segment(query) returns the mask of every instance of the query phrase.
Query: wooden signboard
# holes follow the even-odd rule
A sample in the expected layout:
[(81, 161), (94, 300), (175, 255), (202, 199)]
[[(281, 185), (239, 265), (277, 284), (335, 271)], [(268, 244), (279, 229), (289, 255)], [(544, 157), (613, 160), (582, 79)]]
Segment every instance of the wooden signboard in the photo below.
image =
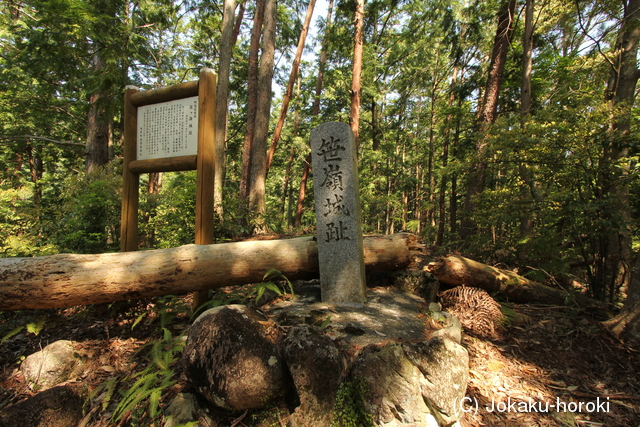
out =
[[(202, 245), (213, 243), (214, 198), (213, 193), (215, 149), (215, 97), (216, 77), (213, 70), (204, 68), (200, 71), (199, 80), (141, 92), (138, 88), (128, 86), (125, 91), (124, 108), (124, 138), (123, 193), (121, 225), (121, 252), (138, 250), (138, 227), (139, 177), (141, 173), (197, 170), (195, 244)], [(194, 295), (194, 305), (199, 304), (203, 297)]]

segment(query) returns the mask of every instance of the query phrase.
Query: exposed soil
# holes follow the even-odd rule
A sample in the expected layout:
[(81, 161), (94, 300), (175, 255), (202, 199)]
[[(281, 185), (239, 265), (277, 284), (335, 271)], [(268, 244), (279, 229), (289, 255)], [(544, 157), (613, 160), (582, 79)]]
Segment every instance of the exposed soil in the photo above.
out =
[[(512, 309), (527, 316), (528, 323), (508, 326), (501, 339), (491, 340), (464, 334), (463, 342), (470, 354), (470, 380), (464, 407), (467, 412), (460, 424), (465, 426), (640, 426), (640, 354), (615, 341), (590, 313), (568, 308), (530, 305), (512, 305)], [(94, 393), (85, 409), (87, 426), (140, 425), (162, 426), (161, 418), (135, 423), (132, 414), (126, 415), (115, 424), (111, 418), (123, 391), (133, 383), (133, 373), (141, 371), (147, 362), (144, 344), (163, 338), (161, 321), (173, 317), (165, 326), (176, 337), (189, 325), (188, 309), (190, 297), (171, 300), (148, 299), (135, 302), (51, 310), (0, 313), (0, 364), (0, 409), (33, 395), (18, 368), (24, 357), (59, 339), (74, 340), (78, 349), (86, 352), (89, 363), (81, 381), (89, 386), (90, 391), (112, 379), (117, 383), (116, 391), (106, 400), (105, 393)], [(178, 382), (166, 389), (160, 404), (161, 409), (185, 384), (177, 378)], [(229, 424), (244, 425), (242, 421), (229, 416)], [(489, 412), (494, 405), (498, 410)]]

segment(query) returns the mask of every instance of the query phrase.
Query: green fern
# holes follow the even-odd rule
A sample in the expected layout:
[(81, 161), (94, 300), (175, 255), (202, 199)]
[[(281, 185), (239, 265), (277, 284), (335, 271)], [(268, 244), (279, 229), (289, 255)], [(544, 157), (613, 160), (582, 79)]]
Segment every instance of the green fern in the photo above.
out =
[(177, 382), (173, 378), (175, 373), (171, 366), (177, 359), (179, 353), (183, 350), (184, 342), (181, 336), (174, 338), (169, 330), (165, 328), (163, 332), (163, 338), (153, 343), (147, 357), (148, 365), (144, 370), (132, 376), (131, 380), (137, 378), (131, 387), (122, 393), (123, 397), (116, 408), (112, 416), (114, 422), (119, 422), (124, 415), (135, 411), (144, 412), (144, 407), (148, 408), (147, 414), (152, 420), (160, 416), (160, 404), (163, 392)]
[[(197, 308), (192, 315), (192, 319), (206, 310), (220, 306), (232, 304), (247, 304), (248, 301), (254, 298), (255, 303), (258, 303), (268, 289), (269, 290), (280, 296), (287, 292), (294, 296), (294, 291), (293, 286), (290, 280), (283, 274), (278, 269), (270, 268), (263, 277), (263, 282), (254, 284), (247, 288), (238, 288), (229, 293), (222, 293), (217, 295)], [(280, 282), (285, 282), (281, 286)]]
[(21, 332), (25, 327), (24, 325), (20, 325), (12, 330), (7, 334), (0, 340), (0, 345), (1, 345), (7, 340), (11, 338)]
[(39, 316), (35, 321), (27, 324), (26, 327), (28, 332), (33, 334), (37, 336), (40, 334), (44, 327), (47, 319), (47, 316), (42, 315), (44, 316)]

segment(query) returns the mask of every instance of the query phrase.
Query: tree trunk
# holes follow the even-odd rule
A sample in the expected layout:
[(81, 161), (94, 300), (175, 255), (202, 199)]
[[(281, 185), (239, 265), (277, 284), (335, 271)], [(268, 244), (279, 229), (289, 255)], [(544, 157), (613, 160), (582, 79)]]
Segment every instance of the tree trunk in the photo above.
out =
[[(429, 207), (427, 210), (427, 218), (430, 228), (434, 229), (436, 225), (435, 216), (435, 178), (434, 169), (436, 118), (436, 104), (438, 96), (438, 90), (439, 82), (437, 72), (434, 70), (430, 98), (429, 127), (429, 134), (427, 168), (427, 194)], [(434, 68), (437, 70), (439, 62), (439, 57), (435, 56), (436, 64)]]
[[(521, 77), (521, 102), (520, 106), (521, 124), (521, 128), (524, 130), (531, 108), (532, 93), (531, 92), (531, 84), (534, 28), (533, 24), (534, 16), (534, 0), (526, 0), (525, 11), (525, 29), (523, 37), (523, 61)], [(527, 164), (523, 162), (519, 166), (519, 172), (523, 182), (520, 187), (520, 191), (523, 202), (530, 198), (528, 197), (530, 190), (535, 188), (535, 183)], [(533, 224), (532, 216), (530, 212), (524, 212), (521, 217), (520, 222), (520, 236), (523, 240), (530, 234)]]
[(235, 46), (238, 37), (240, 32), (242, 21), (244, 17), (244, 12), (245, 14), (247, 0), (245, 0), (240, 4), (239, 8), (235, 23), (233, 32), (231, 46)]
[(306, 195), (306, 191), (308, 179), (309, 174), (311, 166), (311, 153), (305, 159), (303, 166), (303, 170), (298, 196), (296, 208), (296, 212), (294, 224), (294, 227), (299, 228), (302, 226), (302, 217), (304, 210), (304, 200)]
[(579, 294), (570, 293), (564, 290), (549, 287), (528, 279), (508, 270), (499, 269), (461, 256), (451, 255), (429, 263), (426, 269), (435, 275), (441, 283), (453, 286), (462, 285), (481, 288), (491, 293), (497, 293), (511, 301), (519, 303), (536, 303), (566, 305), (573, 300), (580, 307), (593, 306), (601, 306), (599, 302), (585, 297)]
[(628, 289), (631, 279), (631, 235), (629, 227), (632, 220), (629, 198), (629, 188), (627, 183), (628, 167), (623, 158), (629, 156), (631, 115), (637, 83), (640, 73), (637, 64), (638, 45), (640, 40), (640, 0), (629, 0), (625, 2), (624, 15), (617, 39), (615, 52), (618, 52), (611, 64), (611, 73), (606, 95), (610, 105), (611, 117), (608, 143), (604, 150), (601, 162), (604, 170), (600, 185), (603, 190), (603, 199), (607, 205), (603, 216), (612, 225), (602, 238), (601, 245), (607, 252), (601, 275), (604, 282), (601, 286), (609, 289), (610, 299), (619, 290), (625, 291), (633, 297), (624, 304), (630, 308), (637, 300), (632, 296), (640, 294), (640, 289), (634, 290)]
[[(605, 323), (617, 337), (632, 345), (640, 347), (640, 254), (636, 259), (632, 273), (630, 268), (631, 246), (631, 236), (627, 225), (631, 218), (629, 200), (629, 188), (625, 178), (627, 171), (624, 167), (614, 176), (612, 172), (609, 177), (609, 198), (614, 204), (607, 209), (616, 210), (614, 214), (619, 225), (617, 230), (610, 230), (605, 243), (610, 256), (605, 265), (605, 276), (612, 287), (626, 291), (627, 298), (621, 313)], [(630, 0), (625, 3), (625, 10), (622, 25), (619, 31), (616, 46), (617, 55), (612, 64), (610, 80), (607, 89), (607, 94), (613, 114), (609, 133), (611, 141), (610, 147), (606, 148), (603, 157), (603, 163), (613, 165), (628, 155), (630, 132), (630, 115), (635, 97), (635, 91), (640, 72), (637, 65), (638, 44), (640, 40), (640, 0)]]
[(218, 74), (216, 91), (215, 158), (214, 187), (214, 204), (217, 215), (222, 219), (223, 213), (223, 194), (224, 182), (226, 171), (226, 150), (229, 85), (230, 65), (233, 48), (234, 15), (236, 6), (236, 0), (224, 0), (224, 7), (221, 39), (220, 41)]
[(288, 83), (284, 97), (279, 118), (272, 139), (267, 158), (266, 174), (267, 173), (271, 165), (275, 151), (281, 135), (294, 87), (298, 74), (299, 66), (309, 28), (315, 5), (315, 0), (310, 0), (305, 19), (299, 38), (296, 55), (293, 62)]
[(362, 56), (363, 54), (363, 37), (364, 15), (364, 4), (365, 0), (356, 0), (355, 21), (354, 50), (351, 93), (350, 124), (352, 130), (354, 134), (356, 148), (356, 152), (359, 146), (359, 127), (360, 115), (361, 93)]
[(478, 140), (476, 144), (477, 159), (471, 167), (467, 184), (467, 191), (465, 199), (463, 223), (460, 230), (461, 238), (466, 239), (475, 233), (476, 229), (473, 218), (476, 207), (474, 198), (483, 192), (485, 185), (487, 165), (486, 161), (487, 143), (484, 134), (487, 127), (495, 122), (499, 100), (499, 94), (501, 89), (507, 57), (513, 31), (513, 22), (516, 4), (516, 0), (504, 0), (498, 16), (498, 22), (483, 100), (478, 116), (477, 126)]
[(603, 323), (616, 337), (627, 344), (636, 348), (636, 349), (640, 349), (640, 300), (638, 300), (629, 306), (625, 306), (625, 309), (616, 316), (611, 319), (604, 322)]
[(256, 4), (250, 47), (248, 65), (248, 76), (247, 87), (248, 91), (246, 131), (244, 141), (242, 153), (242, 171), (239, 192), (241, 210), (246, 211), (241, 213), (241, 217), (247, 213), (248, 207), (249, 188), (251, 179), (251, 152), (253, 143), (257, 102), (259, 57), (260, 40), (264, 15), (264, 8), (265, 0), (256, 0)]
[[(441, 179), (439, 197), (439, 209), (438, 228), (436, 242), (436, 246), (442, 246), (444, 242), (444, 237), (446, 221), (446, 208), (445, 204), (446, 200), (447, 174), (444, 173)], [(453, 113), (450, 111), (445, 120), (445, 125), (446, 125), (443, 143), (442, 166), (445, 171), (448, 164), (448, 158), (451, 135), (451, 124), (453, 120)], [(456, 64), (454, 68), (450, 86), (450, 92), (448, 102), (448, 109), (451, 110), (455, 99), (455, 93), (459, 68)]]
[(326, 35), (332, 24), (332, 13), (334, 4), (334, 0), (329, 0), (325, 30), (325, 35), (323, 38), (320, 55), (318, 75), (312, 111), (312, 115), (315, 116), (319, 115), (320, 101), (320, 97), (322, 92), (324, 72), (326, 63), (328, 39)]
[[(311, 237), (301, 237), (296, 239), (251, 241), (210, 245), (188, 245), (169, 249), (89, 255), (63, 254), (40, 257), (0, 259), (0, 311), (11, 310), (53, 308), (173, 294), (179, 294), (219, 287), (261, 282), (268, 269), (276, 268), (291, 280), (318, 276), (317, 242)], [(411, 265), (420, 248), (416, 236), (408, 233), (389, 236), (363, 237), (365, 264), (369, 271), (396, 270)]]
[[(295, 144), (292, 143), (290, 149), (290, 153), (288, 158), (282, 191), (282, 200), (281, 215), (283, 219), (283, 225), (286, 229), (291, 227), (291, 216), (290, 214), (292, 202), (290, 196), (289, 184), (291, 180), (291, 170), (295, 154)], [(301, 79), (298, 75), (296, 94), (296, 109), (292, 135), (292, 139), (296, 138), (298, 129), (300, 116), (299, 112), (300, 108), (300, 99)]]
[[(303, 225), (301, 223), (304, 210), (304, 201), (306, 194), (306, 190), (311, 161), (311, 155), (309, 154), (305, 159), (303, 165), (303, 169), (298, 196), (294, 223), (294, 227), (299, 228)], [(323, 39), (320, 56), (318, 75), (312, 111), (312, 116), (319, 116), (320, 100), (322, 91), (324, 71), (326, 62), (328, 41), (326, 35)], [(332, 13), (334, 4), (334, 0), (330, 0), (328, 8), (325, 31), (325, 35), (331, 26), (332, 20)]]
[[(110, 133), (109, 118), (105, 106), (104, 94), (100, 91), (93, 93), (90, 97), (90, 105), (87, 123), (86, 150), (86, 158), (85, 163), (87, 172), (91, 172), (99, 167), (107, 164), (109, 160)], [(94, 73), (97, 74), (104, 68), (104, 63), (97, 53), (94, 56)]]
[(534, 0), (526, 0), (525, 11), (525, 31), (523, 37), (523, 61), (521, 83), (521, 98), (520, 113), (523, 119), (530, 113), (532, 95), (531, 90), (531, 85), (533, 46), (533, 39), (534, 29), (533, 25), (534, 13)]
[(266, 212), (266, 195), (265, 191), (267, 160), (267, 142), (272, 94), (271, 86), (274, 69), (276, 20), (277, 16), (277, 0), (266, 0), (264, 12), (264, 23), (261, 55), (258, 82), (258, 93), (256, 111), (255, 131), (251, 149), (251, 176), (249, 188), (249, 209), (252, 213), (257, 215), (256, 231), (260, 233), (267, 231), (263, 216)]
[(153, 217), (157, 214), (158, 200), (162, 185), (163, 172), (153, 172), (148, 174), (148, 183), (147, 185), (148, 199), (147, 203), (148, 207), (147, 211), (143, 213), (142, 219), (142, 223), (147, 224), (147, 231), (144, 236), (144, 246), (147, 248), (151, 248), (155, 246), (156, 242), (155, 227), (149, 225)]
[(498, 17), (498, 22), (486, 84), (481, 108), (479, 112), (478, 123), (478, 130), (483, 131), (486, 126), (494, 123), (496, 119), (499, 102), (499, 96), (504, 76), (504, 70), (506, 65), (507, 55), (509, 49), (514, 28), (513, 26), (516, 2), (516, 0), (505, 0), (502, 5)]

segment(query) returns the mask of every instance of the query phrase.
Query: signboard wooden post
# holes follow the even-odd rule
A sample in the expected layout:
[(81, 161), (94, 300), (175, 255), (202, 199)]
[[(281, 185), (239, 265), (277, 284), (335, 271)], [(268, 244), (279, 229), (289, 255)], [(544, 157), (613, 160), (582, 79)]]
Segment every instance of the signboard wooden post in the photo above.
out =
[[(215, 97), (216, 77), (213, 70), (204, 68), (200, 71), (199, 80), (142, 92), (131, 86), (126, 87), (124, 103), (124, 138), (123, 191), (121, 226), (121, 252), (138, 250), (138, 227), (139, 175), (143, 173), (193, 170), (197, 170), (195, 245), (213, 244), (214, 199), (213, 194), (215, 151)], [(206, 291), (194, 294), (194, 308), (204, 302)]]

